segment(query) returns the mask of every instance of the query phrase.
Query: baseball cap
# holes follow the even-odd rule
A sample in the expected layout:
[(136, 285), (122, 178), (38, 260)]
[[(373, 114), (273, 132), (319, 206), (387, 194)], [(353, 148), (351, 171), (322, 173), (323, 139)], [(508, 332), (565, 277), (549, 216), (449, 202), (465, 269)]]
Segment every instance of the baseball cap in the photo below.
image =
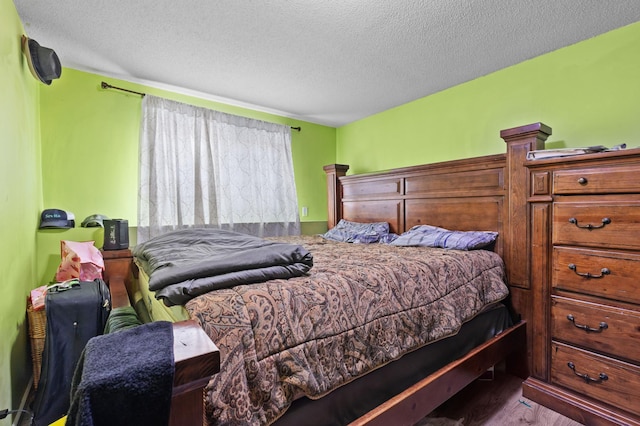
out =
[(75, 228), (75, 215), (71, 212), (59, 209), (46, 209), (42, 211), (41, 216), (40, 224), (39, 228)]
[(82, 221), (81, 226), (84, 227), (104, 227), (103, 221), (110, 219), (106, 216), (101, 214), (94, 214), (87, 217)]

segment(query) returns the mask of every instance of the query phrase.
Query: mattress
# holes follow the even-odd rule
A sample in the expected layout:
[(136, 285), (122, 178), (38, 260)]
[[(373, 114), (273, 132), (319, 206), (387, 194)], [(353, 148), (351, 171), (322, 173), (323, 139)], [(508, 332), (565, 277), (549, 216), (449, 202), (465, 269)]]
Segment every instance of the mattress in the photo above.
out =
[(190, 319), (190, 315), (183, 305), (166, 306), (163, 302), (155, 297), (155, 293), (149, 289), (149, 277), (142, 268), (138, 268), (138, 279), (133, 281), (130, 291), (130, 296), (137, 313), (143, 322), (158, 321), (165, 321), (176, 322)]
[(395, 361), (337, 389), (322, 398), (313, 400), (305, 397), (294, 401), (288, 411), (273, 426), (324, 425), (343, 425), (351, 422), (451, 362), (467, 354), (470, 350), (483, 343), (510, 327), (513, 323), (507, 307), (501, 303), (491, 305), (464, 325), (456, 335), (438, 341), (407, 354)]

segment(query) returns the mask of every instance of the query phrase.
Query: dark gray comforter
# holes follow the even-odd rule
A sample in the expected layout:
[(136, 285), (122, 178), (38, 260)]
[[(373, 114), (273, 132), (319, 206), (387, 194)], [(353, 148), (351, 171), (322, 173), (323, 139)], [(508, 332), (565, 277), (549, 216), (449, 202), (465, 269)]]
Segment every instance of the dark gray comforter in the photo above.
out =
[(272, 279), (284, 279), (306, 274), (313, 265), (313, 258), (310, 252), (299, 245), (270, 241), (244, 234), (218, 229), (195, 228), (170, 232), (138, 245), (132, 251), (139, 265), (149, 276), (149, 288), (169, 306), (183, 304), (194, 297), (218, 289), (227, 288), (243, 284), (262, 282)]

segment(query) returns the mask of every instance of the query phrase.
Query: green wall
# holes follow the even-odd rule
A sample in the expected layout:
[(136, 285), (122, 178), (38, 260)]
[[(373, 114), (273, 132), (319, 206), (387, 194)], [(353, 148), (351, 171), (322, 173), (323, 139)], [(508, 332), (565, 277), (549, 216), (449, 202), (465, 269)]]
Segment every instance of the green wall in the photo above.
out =
[(89, 214), (97, 213), (126, 218), (135, 226), (137, 199), (137, 152), (141, 97), (100, 88), (100, 81), (230, 113), (302, 127), (302, 133), (293, 132), (293, 154), (300, 208), (307, 205), (310, 214), (300, 219), (311, 228), (327, 220), (323, 165), (336, 162), (351, 164), (350, 173), (371, 171), (504, 152), (504, 143), (499, 137), (499, 130), (541, 120), (555, 129), (547, 145), (558, 147), (627, 142), (631, 147), (640, 145), (639, 113), (640, 109), (640, 23), (596, 37), (342, 127), (335, 129), (239, 108), (65, 68), (61, 79), (46, 87), (32, 79), (20, 50), (20, 36), (24, 30), (11, 0), (0, 0), (0, 141), (2, 152), (0, 159), (0, 207), (3, 214), (0, 224), (3, 240), (0, 255), (3, 295), (0, 299), (0, 332), (3, 337), (0, 355), (0, 409), (18, 406), (31, 374), (24, 312), (28, 290), (50, 280), (59, 261), (60, 239), (103, 241), (100, 229), (37, 230), (39, 214), (43, 208), (63, 208), (74, 212), (78, 223)]
[[(41, 205), (38, 101), (38, 83), (32, 78), (21, 51), (21, 38), (23, 28), (12, 0), (0, 0), (0, 208), (0, 233), (2, 240), (0, 247), (0, 269), (2, 276), (0, 283), (0, 409), (18, 408), (31, 375), (31, 363), (27, 345), (28, 336), (25, 315), (27, 294), (36, 285), (36, 228)], [(11, 425), (11, 416), (0, 421), (0, 425)]]
[(505, 152), (505, 144), (499, 136), (500, 130), (540, 121), (552, 127), (553, 134), (546, 143), (548, 147), (571, 147), (595, 145), (612, 146), (625, 141), (630, 148), (640, 145), (640, 61), (640, 22), (550, 53), (432, 95), (347, 125), (337, 129), (337, 163), (350, 164), (349, 174)]
[[(124, 218), (128, 220), (133, 234), (137, 215), (138, 143), (142, 96), (119, 91), (101, 89), (101, 82), (105, 81), (112, 85), (234, 114), (303, 128), (300, 132), (292, 131), (292, 151), (299, 205), (308, 207), (308, 215), (300, 220), (313, 225), (317, 222), (326, 222), (327, 213), (326, 196), (326, 180), (322, 166), (335, 162), (335, 129), (331, 128), (191, 97), (72, 69), (64, 68), (62, 77), (41, 93), (42, 168), (44, 203), (45, 208), (61, 208), (75, 213), (77, 228), (69, 230), (44, 230), (38, 232), (38, 274), (41, 283), (51, 280), (59, 261), (59, 245), (61, 239), (82, 241), (94, 240), (98, 246), (102, 246), (103, 234), (101, 229), (79, 227), (81, 221), (90, 214), (100, 213), (112, 218)], [(131, 243), (135, 242), (134, 235), (130, 236)]]

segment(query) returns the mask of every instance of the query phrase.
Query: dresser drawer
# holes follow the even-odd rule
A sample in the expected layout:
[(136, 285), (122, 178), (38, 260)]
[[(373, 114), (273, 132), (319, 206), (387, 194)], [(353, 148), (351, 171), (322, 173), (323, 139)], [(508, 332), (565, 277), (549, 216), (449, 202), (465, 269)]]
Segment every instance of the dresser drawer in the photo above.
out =
[(562, 297), (552, 296), (551, 317), (552, 338), (618, 357), (622, 357), (631, 361), (640, 363), (640, 312), (634, 311)]
[(577, 170), (562, 170), (553, 172), (553, 194), (589, 194), (612, 193), (629, 193), (640, 192), (640, 183), (636, 177), (640, 171), (640, 165), (634, 166), (612, 166), (605, 168), (601, 167), (595, 168), (588, 168)]
[(598, 250), (594, 249), (570, 247), (561, 247), (555, 246), (553, 250), (552, 259), (552, 284), (554, 288), (577, 292), (611, 299), (640, 304), (640, 254), (629, 252)]
[(594, 202), (559, 202), (553, 204), (553, 228), (552, 239), (554, 244), (581, 245), (595, 247), (629, 249), (640, 249), (640, 203), (636, 202), (595, 203)]
[(594, 399), (611, 405), (640, 416), (640, 367), (596, 354), (554, 341), (551, 348), (551, 382)]

